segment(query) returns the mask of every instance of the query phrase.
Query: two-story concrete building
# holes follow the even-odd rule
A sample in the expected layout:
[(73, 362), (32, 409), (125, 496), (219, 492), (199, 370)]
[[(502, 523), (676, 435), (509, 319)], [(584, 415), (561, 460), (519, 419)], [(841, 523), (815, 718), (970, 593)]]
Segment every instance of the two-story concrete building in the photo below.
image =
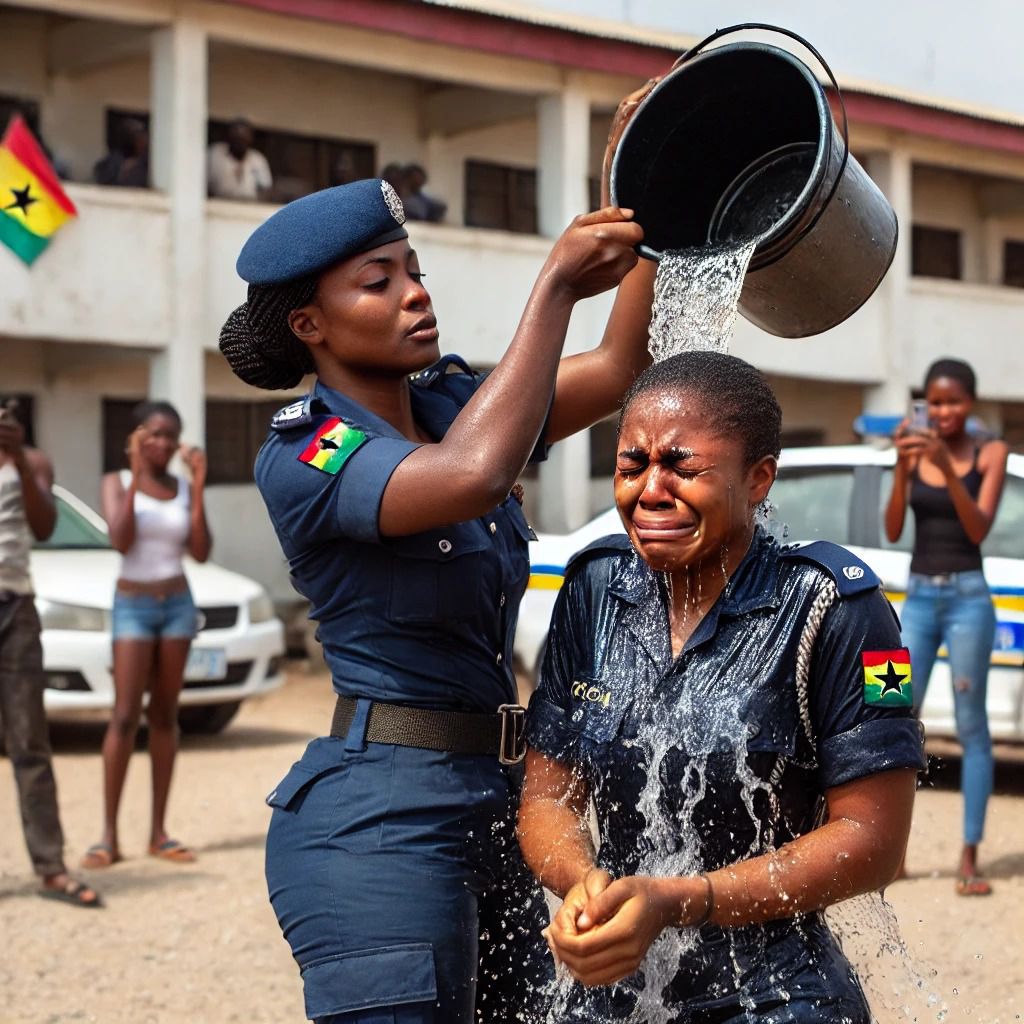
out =
[[(249, 475), (271, 411), (291, 396), (255, 391), (234, 379), (216, 349), (219, 326), (245, 296), (233, 264), (244, 237), (274, 209), (270, 204), (207, 197), (206, 148), (239, 115), (250, 121), (275, 176), (274, 198), (282, 200), (334, 183), (341, 167), (372, 175), (391, 163), (420, 163), (429, 173), (428, 191), (448, 204), (444, 222), (410, 224), (442, 327), (442, 346), (483, 367), (497, 362), (553, 237), (594, 199), (609, 119), (620, 97), (667, 67), (697, 37), (683, 24), (680, 34), (552, 11), (409, 0), (22, 0), (0, 5), (0, 121), (20, 110), (50, 150), (79, 213), (31, 269), (0, 249), (0, 394), (17, 394), (35, 440), (53, 456), (60, 481), (95, 505), (101, 472), (120, 464), (131, 405), (146, 395), (168, 398), (183, 412), (186, 439), (205, 444), (211, 459), (211, 509), (218, 561), (260, 578), (282, 600), (289, 594), (286, 572)], [(901, 223), (901, 242), (892, 270), (876, 296), (847, 323), (819, 338), (782, 342), (740, 320), (733, 350), (769, 372), (783, 403), (788, 435), (793, 442), (853, 440), (852, 421), (863, 410), (899, 412), (931, 358), (964, 353), (978, 369), (984, 416), (1016, 445), (1024, 444), (1024, 383), (1015, 335), (1024, 306), (1024, 118), (859, 81), (844, 83), (852, 148), (891, 200)], [(599, 429), (560, 445), (529, 487), (534, 518), (547, 529), (572, 528), (609, 503), (609, 430)], [(149, 129), (149, 188), (94, 185), (93, 170), (130, 118)], [(568, 349), (580, 349), (598, 341), (612, 298), (604, 296), (581, 305), (572, 320)], [(829, 38), (813, 40), (828, 55)]]

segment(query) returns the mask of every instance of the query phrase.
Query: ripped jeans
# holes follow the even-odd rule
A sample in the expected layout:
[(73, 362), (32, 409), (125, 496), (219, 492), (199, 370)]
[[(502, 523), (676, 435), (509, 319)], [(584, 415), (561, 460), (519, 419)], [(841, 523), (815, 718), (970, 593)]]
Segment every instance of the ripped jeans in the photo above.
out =
[(907, 597), (901, 613), (903, 641), (911, 655), (915, 711), (919, 713), (939, 647), (944, 643), (947, 648), (954, 693), (954, 707), (958, 739), (962, 747), (961, 787), (964, 798), (964, 844), (977, 844), (982, 839), (987, 803), (992, 791), (994, 763), (986, 709), (987, 677), (995, 633), (996, 619), (990, 593), (983, 574), (980, 570), (939, 577), (911, 574), (908, 584)]

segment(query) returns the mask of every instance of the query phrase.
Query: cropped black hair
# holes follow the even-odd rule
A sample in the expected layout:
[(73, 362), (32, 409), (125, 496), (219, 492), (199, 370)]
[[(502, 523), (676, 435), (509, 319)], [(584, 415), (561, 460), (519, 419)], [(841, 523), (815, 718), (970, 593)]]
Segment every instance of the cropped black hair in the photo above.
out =
[(132, 418), (136, 427), (141, 426), (153, 415), (164, 415), (175, 421), (180, 431), (182, 424), (182, 419), (175, 407), (168, 402), (160, 400), (146, 400), (135, 406), (132, 411)]
[(942, 378), (952, 379), (961, 385), (972, 399), (976, 397), (976, 377), (972, 368), (967, 362), (953, 358), (942, 358), (932, 363), (925, 376), (925, 390), (935, 380)]
[(618, 429), (633, 402), (643, 395), (653, 393), (684, 393), (697, 398), (710, 426), (722, 435), (739, 439), (742, 444), (745, 466), (749, 467), (765, 456), (778, 456), (781, 449), (781, 410), (775, 395), (763, 374), (752, 365), (732, 355), (708, 350), (681, 353), (651, 365), (636, 380), (624, 398)]
[(248, 285), (248, 300), (231, 313), (220, 331), (219, 347), (235, 374), (247, 383), (264, 389), (275, 390), (291, 389), (297, 386), (303, 377), (316, 369), (310, 349), (295, 336), (288, 322), (290, 312), (310, 303), (316, 295), (318, 277), (310, 276), (278, 285)]

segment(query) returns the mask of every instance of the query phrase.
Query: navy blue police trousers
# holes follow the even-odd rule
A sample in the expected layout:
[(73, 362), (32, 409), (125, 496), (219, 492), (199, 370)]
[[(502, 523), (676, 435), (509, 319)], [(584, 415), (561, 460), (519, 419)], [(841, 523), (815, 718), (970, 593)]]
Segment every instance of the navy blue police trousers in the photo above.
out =
[(549, 979), (552, 967), (540, 934), (548, 919), (541, 891), (521, 860), (514, 834), (516, 778), (493, 757), (449, 754), (386, 744), (364, 743), (350, 733), (349, 739), (316, 738), (267, 799), (273, 811), (266, 847), (266, 873), (271, 903), (303, 976), (306, 1016), (320, 1024), (465, 1024), (532, 1019), (531, 1004)]

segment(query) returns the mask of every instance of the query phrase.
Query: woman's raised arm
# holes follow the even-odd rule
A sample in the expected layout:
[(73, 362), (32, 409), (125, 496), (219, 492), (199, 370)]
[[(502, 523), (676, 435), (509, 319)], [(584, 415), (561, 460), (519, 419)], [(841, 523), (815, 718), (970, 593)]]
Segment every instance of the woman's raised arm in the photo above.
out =
[(379, 514), (379, 532), (386, 536), (404, 535), (486, 514), (506, 497), (533, 451), (549, 410), (568, 323), (575, 302), (614, 287), (638, 261), (633, 248), (642, 238), (642, 230), (631, 220), (632, 212), (608, 208), (576, 218), (556, 243), (535, 284), (514, 337), (504, 357), (455, 419), (442, 442), (420, 446), (398, 465), (384, 492)]

